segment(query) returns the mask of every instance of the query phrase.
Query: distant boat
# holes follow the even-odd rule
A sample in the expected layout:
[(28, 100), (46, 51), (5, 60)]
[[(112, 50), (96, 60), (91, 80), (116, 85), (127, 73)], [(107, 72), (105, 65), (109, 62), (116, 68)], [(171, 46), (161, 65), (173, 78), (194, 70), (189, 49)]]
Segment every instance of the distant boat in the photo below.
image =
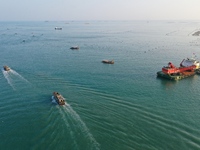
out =
[(65, 105), (65, 100), (63, 96), (59, 93), (57, 92), (53, 92), (53, 94), (54, 98), (59, 105)]
[(7, 66), (3, 66), (4, 70), (6, 71), (10, 71), (10, 68)]
[(75, 50), (75, 49), (78, 50), (79, 48), (79, 46), (74, 46), (70, 47), (70, 49)]
[(103, 60), (102, 63), (110, 64), (114, 64), (114, 60)]
[(192, 34), (194, 36), (200, 36), (200, 31), (198, 31)]
[(55, 30), (62, 30), (62, 28), (60, 27), (55, 27)]

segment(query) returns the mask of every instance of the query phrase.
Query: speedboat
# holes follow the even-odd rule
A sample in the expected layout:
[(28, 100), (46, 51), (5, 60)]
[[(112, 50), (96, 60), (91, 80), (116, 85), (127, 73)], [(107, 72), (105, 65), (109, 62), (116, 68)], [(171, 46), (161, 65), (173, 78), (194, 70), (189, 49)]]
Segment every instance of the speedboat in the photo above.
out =
[(69, 48), (73, 50), (78, 50), (80, 48), (77, 46), (73, 46)]
[(3, 66), (4, 70), (6, 71), (10, 71), (10, 68), (7, 66)]
[(63, 96), (59, 93), (57, 92), (53, 92), (53, 94), (54, 98), (59, 105), (65, 105), (65, 100)]
[(110, 64), (114, 64), (114, 60), (102, 60), (102, 63)]

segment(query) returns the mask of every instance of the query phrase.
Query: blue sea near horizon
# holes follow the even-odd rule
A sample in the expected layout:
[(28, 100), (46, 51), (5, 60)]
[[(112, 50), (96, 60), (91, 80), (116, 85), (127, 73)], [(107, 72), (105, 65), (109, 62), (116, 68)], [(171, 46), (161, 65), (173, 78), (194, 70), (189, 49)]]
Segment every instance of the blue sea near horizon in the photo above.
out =
[[(191, 35), (196, 31), (200, 30), (200, 21), (67, 21), (57, 22), (49, 21), (47, 22), (0, 22), (1, 27), (0, 32), (0, 63), (2, 67), (0, 77), (1, 82), (0, 103), (0, 149), (10, 150), (15, 149), (51, 150), (55, 149), (62, 150), (135, 150), (177, 150), (200, 149), (200, 98), (200, 76), (196, 75), (179, 81), (173, 81), (157, 78), (156, 73), (170, 61), (178, 67), (182, 60), (195, 54), (197, 59), (200, 60), (200, 37)], [(52, 98), (53, 91), (58, 91), (65, 97), (67, 104), (63, 106), (58, 106)], [(104, 59), (115, 60), (114, 65), (100, 63)], [(11, 71), (6, 73), (3, 69), (4, 64), (11, 67)], [(70, 46), (80, 46), (80, 50), (70, 50)], [(55, 30), (55, 27), (62, 27), (62, 30)]]

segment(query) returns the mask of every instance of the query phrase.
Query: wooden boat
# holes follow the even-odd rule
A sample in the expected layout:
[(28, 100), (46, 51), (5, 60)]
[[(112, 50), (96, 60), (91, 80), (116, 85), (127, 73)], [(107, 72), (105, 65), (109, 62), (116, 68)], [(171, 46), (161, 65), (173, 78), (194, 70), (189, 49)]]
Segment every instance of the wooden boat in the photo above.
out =
[(7, 66), (3, 66), (4, 70), (6, 71), (10, 71), (10, 68)]
[(60, 27), (55, 27), (55, 30), (62, 30), (62, 28)]
[(102, 63), (110, 64), (114, 64), (114, 60), (102, 60)]
[(65, 100), (63, 96), (59, 93), (57, 92), (53, 92), (53, 94), (54, 98), (59, 105), (65, 105)]
[(77, 46), (73, 46), (69, 48), (73, 50), (78, 50), (80, 48)]

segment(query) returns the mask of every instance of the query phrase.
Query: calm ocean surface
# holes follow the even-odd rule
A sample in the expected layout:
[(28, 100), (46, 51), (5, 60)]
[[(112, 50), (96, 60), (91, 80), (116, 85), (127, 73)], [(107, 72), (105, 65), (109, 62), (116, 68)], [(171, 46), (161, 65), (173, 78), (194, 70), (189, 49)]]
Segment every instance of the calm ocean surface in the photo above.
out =
[[(165, 80), (156, 77), (156, 73), (170, 61), (178, 67), (182, 59), (189, 57), (194, 53), (200, 59), (200, 37), (191, 34), (200, 29), (200, 21), (86, 21), (68, 21), (64, 22), (0, 22), (0, 64), (1, 68), (0, 81), (0, 150), (56, 150), (171, 150), (200, 150), (200, 76), (197, 75), (177, 82)], [(67, 105), (63, 106), (57, 105), (52, 99), (52, 94), (55, 90), (59, 92), (66, 98)], [(104, 59), (114, 59), (115, 64), (111, 65), (100, 63)], [(10, 66), (12, 70), (8, 72), (3, 71), (4, 64)], [(70, 50), (69, 47), (79, 45), (80, 50)], [(62, 27), (62, 30), (55, 30), (54, 27)]]

